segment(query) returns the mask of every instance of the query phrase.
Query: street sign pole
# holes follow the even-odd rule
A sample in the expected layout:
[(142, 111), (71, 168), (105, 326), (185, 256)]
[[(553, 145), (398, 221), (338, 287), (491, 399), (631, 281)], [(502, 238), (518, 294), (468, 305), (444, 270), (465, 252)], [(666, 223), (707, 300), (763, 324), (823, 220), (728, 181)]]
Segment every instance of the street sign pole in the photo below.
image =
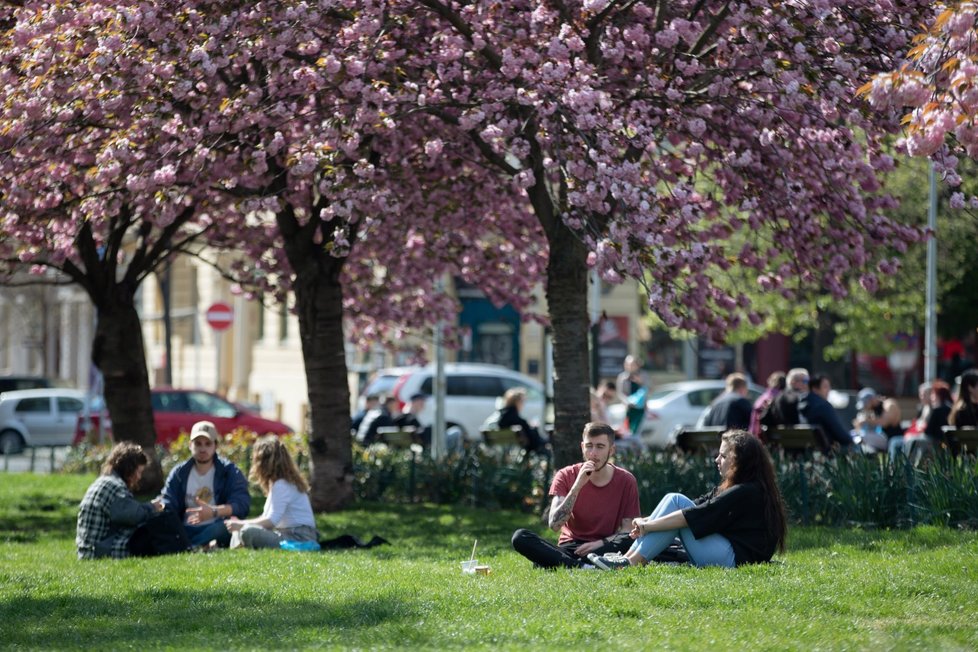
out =
[(232, 305), (219, 301), (214, 303), (206, 310), (205, 317), (207, 322), (215, 332), (215, 339), (214, 337), (216, 355), (215, 366), (215, 388), (218, 394), (222, 394), (221, 389), (222, 362), (223, 362), (222, 350), (224, 341), (223, 332), (229, 328), (232, 324), (234, 319), (234, 313)]

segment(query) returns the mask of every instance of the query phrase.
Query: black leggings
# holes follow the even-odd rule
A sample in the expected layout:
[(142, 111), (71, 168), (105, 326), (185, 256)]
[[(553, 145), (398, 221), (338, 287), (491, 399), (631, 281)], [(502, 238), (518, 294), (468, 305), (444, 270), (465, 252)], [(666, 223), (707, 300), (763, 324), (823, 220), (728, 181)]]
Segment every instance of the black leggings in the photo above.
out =
[[(586, 541), (572, 541), (558, 546), (527, 529), (519, 529), (512, 535), (512, 544), (515, 550), (539, 567), (551, 569), (560, 567), (577, 568), (588, 562), (586, 557), (578, 557), (574, 552)], [(607, 538), (608, 543), (593, 551), (599, 555), (612, 552), (626, 553), (633, 541), (627, 533), (619, 533)]]

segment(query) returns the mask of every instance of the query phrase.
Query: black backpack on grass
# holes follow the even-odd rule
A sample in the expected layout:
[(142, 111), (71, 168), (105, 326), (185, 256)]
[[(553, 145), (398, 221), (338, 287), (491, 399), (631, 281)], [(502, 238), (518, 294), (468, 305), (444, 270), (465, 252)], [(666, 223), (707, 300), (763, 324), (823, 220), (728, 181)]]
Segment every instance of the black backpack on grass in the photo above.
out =
[(191, 546), (182, 523), (176, 513), (170, 510), (165, 510), (154, 515), (135, 530), (128, 544), (130, 555), (140, 557), (148, 557), (189, 551)]

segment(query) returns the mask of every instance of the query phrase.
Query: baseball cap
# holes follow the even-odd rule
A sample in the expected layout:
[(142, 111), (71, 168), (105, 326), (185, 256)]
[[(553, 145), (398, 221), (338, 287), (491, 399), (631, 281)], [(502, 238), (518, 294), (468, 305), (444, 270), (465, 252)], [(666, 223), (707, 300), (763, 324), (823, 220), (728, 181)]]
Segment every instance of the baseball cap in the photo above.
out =
[(877, 396), (876, 392), (873, 388), (867, 387), (859, 390), (857, 397), (857, 410), (863, 410), (869, 401)]
[(416, 393), (411, 395), (409, 400), (411, 401), (422, 400), (426, 400), (427, 396), (426, 394), (420, 393)]
[(216, 443), (219, 435), (215, 426), (211, 421), (199, 421), (193, 425), (190, 435), (190, 440), (192, 441), (198, 437), (204, 436)]

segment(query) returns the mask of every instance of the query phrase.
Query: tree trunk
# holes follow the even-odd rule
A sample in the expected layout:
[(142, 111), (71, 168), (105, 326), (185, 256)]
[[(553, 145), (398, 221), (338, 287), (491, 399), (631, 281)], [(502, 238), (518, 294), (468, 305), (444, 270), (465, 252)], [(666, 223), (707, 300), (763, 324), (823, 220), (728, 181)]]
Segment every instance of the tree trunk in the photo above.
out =
[(310, 498), (315, 511), (335, 511), (346, 505), (353, 498), (352, 444), (350, 430), (350, 398), (343, 329), (343, 298), (340, 276), (342, 261), (321, 252), (315, 255), (319, 261), (308, 261), (292, 267), (296, 270), (295, 290), (300, 334), (311, 414), (312, 430), (309, 434), (311, 487)]
[(115, 441), (130, 441), (141, 444), (150, 460), (137, 490), (140, 494), (157, 492), (162, 488), (164, 480), (155, 449), (156, 440), (144, 344), (140, 320), (134, 304), (134, 294), (118, 287), (95, 302), (98, 320), (92, 351), (92, 360), (104, 375), (104, 397), (112, 422), (113, 437)]
[(547, 230), (549, 249), (546, 292), (553, 335), (554, 368), (553, 373), (555, 417), (553, 443), (556, 469), (581, 460), (580, 440), (584, 425), (589, 421), (590, 403), (587, 300), (588, 286), (587, 249), (578, 237), (560, 221)]

